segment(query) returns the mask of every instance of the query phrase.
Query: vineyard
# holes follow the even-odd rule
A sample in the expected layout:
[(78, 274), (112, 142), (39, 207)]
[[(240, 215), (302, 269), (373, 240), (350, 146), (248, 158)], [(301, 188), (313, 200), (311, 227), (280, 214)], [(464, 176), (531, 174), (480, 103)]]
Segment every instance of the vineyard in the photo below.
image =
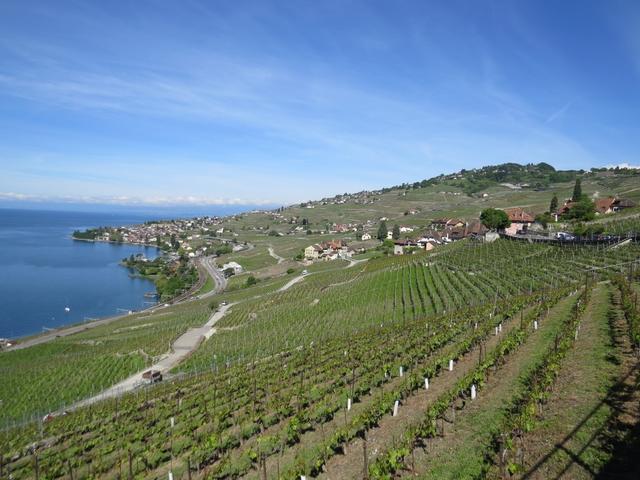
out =
[(153, 314), (149, 312), (132, 315), (108, 324), (72, 336), (59, 338), (47, 343), (20, 350), (0, 354), (0, 374), (3, 384), (0, 394), (0, 428), (5, 428), (9, 425), (40, 417), (53, 410), (61, 409), (77, 401), (100, 391), (153, 363), (153, 360), (166, 352), (170, 343), (190, 327), (204, 324), (210, 312), (203, 300), (173, 307)]
[[(536, 459), (546, 454), (536, 439), (547, 419), (563, 413), (561, 391), (554, 389), (577, 354), (597, 348), (593, 368), (608, 374), (591, 378), (596, 404), (632, 360), (640, 338), (636, 281), (640, 249), (636, 243), (613, 249), (605, 246), (553, 246), (501, 240), (490, 244), (461, 241), (430, 253), (374, 259), (348, 267), (342, 265), (310, 272), (294, 287), (281, 291), (289, 276), (273, 279), (221, 296), (235, 304), (216, 326), (216, 333), (178, 367), (174, 380), (83, 408), (45, 422), (35, 421), (5, 427), (0, 435), (0, 478), (168, 478), (287, 478), (391, 478), (416, 475), (427, 478), (516, 477), (537, 467)], [(148, 357), (165, 353), (167, 342), (185, 327), (203, 324), (209, 313), (207, 305), (194, 302), (152, 322), (143, 317), (53, 342), (44, 358), (58, 359), (50, 364), (33, 362), (40, 352), (32, 349), (0, 355), (0, 369), (12, 382), (1, 398), (15, 419), (47, 406), (34, 403), (43, 389), (53, 388), (51, 402), (72, 401), (147, 365)], [(614, 411), (605, 411), (587, 426), (595, 432), (616, 420)], [(611, 454), (583, 460), (599, 470), (615, 460)], [(544, 465), (544, 475), (556, 473), (561, 461)], [(613, 354), (628, 359), (614, 364), (606, 361)], [(69, 395), (54, 387), (72, 385)], [(589, 362), (581, 362), (587, 376)], [(592, 408), (585, 398), (584, 409)]]

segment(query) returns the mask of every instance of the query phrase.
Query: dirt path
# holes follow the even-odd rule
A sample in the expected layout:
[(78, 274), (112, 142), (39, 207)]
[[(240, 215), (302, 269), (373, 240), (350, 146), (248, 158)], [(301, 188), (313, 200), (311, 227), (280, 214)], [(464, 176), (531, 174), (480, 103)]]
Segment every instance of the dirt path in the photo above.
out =
[[(614, 448), (617, 442), (618, 448), (633, 447), (625, 440), (625, 434), (637, 429), (639, 414), (639, 394), (637, 388), (637, 361), (629, 343), (626, 324), (623, 316), (616, 304), (619, 300), (618, 293), (608, 286), (601, 286), (594, 294), (592, 303), (584, 318), (576, 344), (565, 360), (558, 376), (553, 394), (546, 406), (541, 423), (536, 429), (525, 437), (527, 471), (521, 478), (532, 479), (562, 478), (567, 479), (589, 479), (597, 477), (622, 479), (640, 477), (640, 469), (637, 462), (637, 442), (634, 453), (627, 451), (622, 454)], [(613, 462), (608, 464), (613, 454)]]
[(277, 254), (275, 252), (272, 246), (269, 246), (268, 249), (269, 255), (275, 259), (276, 259), (278, 264), (279, 264), (285, 261), (285, 259)]
[(555, 336), (574, 303), (575, 297), (571, 297), (560, 302), (551, 309), (548, 316), (541, 321), (539, 330), (531, 334), (525, 343), (506, 358), (506, 362), (494, 374), (490, 375), (486, 384), (479, 392), (475, 401), (469, 403), (457, 413), (454, 424), (445, 424), (448, 429), (445, 437), (428, 440), (427, 448), (416, 448), (414, 452), (415, 468), (408, 476), (416, 475), (425, 479), (445, 479), (476, 478), (480, 477), (484, 466), (485, 454), (489, 450), (492, 439), (492, 432), (500, 426), (505, 417), (506, 409), (515, 394), (522, 389), (527, 376), (544, 357), (548, 349), (552, 347)]

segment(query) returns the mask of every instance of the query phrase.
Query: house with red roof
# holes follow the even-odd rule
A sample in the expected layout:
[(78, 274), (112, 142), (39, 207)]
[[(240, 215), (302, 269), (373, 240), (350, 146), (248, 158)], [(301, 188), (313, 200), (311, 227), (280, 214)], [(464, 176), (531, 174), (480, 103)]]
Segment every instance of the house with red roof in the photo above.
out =
[(531, 225), (535, 220), (534, 216), (523, 209), (519, 207), (514, 207), (512, 208), (508, 208), (504, 210), (508, 217), (511, 224), (508, 228), (505, 229), (505, 233), (509, 235), (516, 235), (520, 231), (526, 232)]

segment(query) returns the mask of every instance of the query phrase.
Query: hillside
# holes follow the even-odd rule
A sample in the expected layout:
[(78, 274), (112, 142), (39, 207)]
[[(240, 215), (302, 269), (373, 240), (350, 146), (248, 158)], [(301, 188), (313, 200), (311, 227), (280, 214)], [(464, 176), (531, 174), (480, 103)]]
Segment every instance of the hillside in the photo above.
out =
[[(635, 298), (640, 290), (640, 244), (554, 245), (502, 239), (489, 243), (467, 239), (406, 255), (387, 255), (374, 240), (356, 243), (353, 230), (329, 234), (333, 224), (354, 223), (373, 231), (381, 219), (422, 229), (441, 216), (475, 219), (483, 208), (521, 205), (535, 213), (547, 209), (551, 196), (570, 197), (575, 175), (581, 175), (584, 193), (640, 199), (638, 177), (629, 172), (560, 173), (543, 164), (522, 167), (509, 164), (443, 177), (428, 184), (347, 195), (280, 209), (205, 220), (217, 232), (214, 244), (238, 246), (200, 260), (219, 264), (236, 260), (245, 271), (230, 277), (219, 294), (213, 288), (221, 280), (210, 278), (191, 299), (124, 317), (92, 329), (19, 350), (0, 352), (3, 387), (0, 391), (0, 478), (169, 478), (287, 478), (486, 478), (555, 478), (569, 471), (569, 478), (591, 478), (606, 471), (618, 478), (636, 478), (629, 461), (639, 444), (633, 434), (640, 418), (634, 350), (640, 346), (640, 316)], [(195, 348), (165, 372), (162, 383), (140, 385), (100, 400), (99, 393), (158, 364), (180, 348), (176, 341), (195, 331), (201, 336)], [(343, 239), (368, 251), (346, 260), (304, 262), (294, 259), (303, 247), (330, 239)], [(200, 249), (210, 234), (194, 221), (176, 236)], [(640, 231), (636, 210), (595, 220), (622, 224), (625, 231)], [(455, 181), (492, 184), (469, 196)], [(530, 188), (521, 184), (546, 179), (548, 186)], [(198, 263), (201, 275), (207, 276), (211, 263)]]

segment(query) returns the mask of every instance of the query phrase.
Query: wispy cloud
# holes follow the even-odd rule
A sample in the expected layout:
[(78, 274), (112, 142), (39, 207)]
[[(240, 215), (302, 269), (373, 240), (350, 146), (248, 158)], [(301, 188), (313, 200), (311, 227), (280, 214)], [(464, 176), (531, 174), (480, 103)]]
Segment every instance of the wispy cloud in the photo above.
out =
[(0, 202), (4, 201), (9, 202), (27, 202), (47, 204), (52, 203), (75, 204), (87, 204), (131, 206), (169, 207), (184, 206), (222, 206), (245, 205), (272, 205), (276, 202), (270, 201), (253, 201), (237, 198), (205, 198), (192, 196), (182, 197), (147, 197), (125, 196), (48, 196), (27, 194), (12, 192), (0, 192)]
[(569, 110), (572, 105), (573, 101), (569, 101), (559, 109), (555, 111), (550, 115), (547, 118), (545, 122), (546, 123), (548, 124), (560, 118)]

